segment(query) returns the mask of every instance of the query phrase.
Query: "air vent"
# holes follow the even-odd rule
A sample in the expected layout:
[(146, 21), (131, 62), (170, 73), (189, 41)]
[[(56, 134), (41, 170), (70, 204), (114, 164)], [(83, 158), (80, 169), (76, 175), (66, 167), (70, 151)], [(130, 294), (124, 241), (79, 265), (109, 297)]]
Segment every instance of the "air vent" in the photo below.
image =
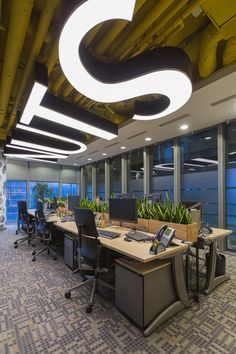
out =
[(162, 127), (178, 121), (183, 119), (186, 118), (190, 117), (190, 114), (186, 113), (186, 114), (180, 116), (166, 122), (159, 124), (159, 127)]
[(94, 151), (87, 154), (90, 155), (91, 155), (98, 152), (100, 150), (96, 150)]
[(147, 133), (147, 131), (143, 131), (143, 132), (138, 133), (127, 138), (125, 139), (130, 140), (137, 137)]
[(113, 143), (111, 144), (106, 146), (105, 148), (110, 148), (111, 147), (119, 144), (119, 142), (115, 142), (117, 143)]
[(218, 101), (216, 101), (212, 103), (211, 104), (212, 107), (214, 107), (221, 104), (226, 102), (228, 101), (236, 98), (236, 94), (229, 96), (222, 99)]

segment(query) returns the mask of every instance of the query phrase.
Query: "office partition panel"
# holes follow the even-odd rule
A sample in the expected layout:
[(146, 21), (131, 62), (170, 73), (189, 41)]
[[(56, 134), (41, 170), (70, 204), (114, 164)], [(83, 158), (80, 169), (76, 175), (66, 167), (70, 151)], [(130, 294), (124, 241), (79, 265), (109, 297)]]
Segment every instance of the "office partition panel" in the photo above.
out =
[(218, 227), (218, 167), (217, 144), (217, 128), (214, 128), (181, 137), (181, 157), (182, 179), (181, 199), (184, 201), (199, 201), (203, 203), (203, 221), (207, 222), (212, 226)]

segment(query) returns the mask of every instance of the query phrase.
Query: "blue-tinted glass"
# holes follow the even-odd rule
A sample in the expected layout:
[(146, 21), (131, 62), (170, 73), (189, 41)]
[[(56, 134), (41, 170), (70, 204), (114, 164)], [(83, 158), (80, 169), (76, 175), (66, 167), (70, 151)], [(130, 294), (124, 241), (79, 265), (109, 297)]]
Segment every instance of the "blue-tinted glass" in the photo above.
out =
[(96, 185), (97, 193), (103, 201), (104, 199), (105, 201), (105, 161), (101, 161), (97, 163), (96, 168)]
[(151, 187), (152, 193), (161, 193), (163, 201), (165, 198), (167, 192), (170, 200), (174, 200), (174, 174), (173, 151), (173, 141), (172, 140), (153, 146), (151, 149), (153, 159), (151, 179)]
[(110, 173), (111, 185), (111, 193), (116, 193), (114, 194), (120, 193), (122, 192), (121, 177), (121, 156), (117, 156), (119, 157), (112, 158), (110, 161), (111, 167)]
[(218, 168), (217, 145), (217, 128), (212, 128), (214, 129), (205, 130), (201, 132), (181, 137), (181, 150), (182, 184), (182, 193), (181, 195), (182, 201), (194, 201), (203, 203), (203, 221), (207, 222), (212, 226), (218, 227)]
[(86, 189), (86, 195), (88, 199), (88, 200), (92, 200), (92, 170), (92, 165), (89, 165), (85, 166), (85, 173)]
[(6, 207), (6, 212), (7, 224), (16, 224), (18, 215), (17, 210), (17, 201), (23, 200), (27, 201), (27, 182), (25, 181), (18, 181), (8, 180), (6, 183), (7, 196)]
[(128, 191), (129, 193), (133, 193), (135, 196), (140, 198), (143, 197), (143, 179), (144, 175), (143, 156), (143, 149), (138, 149), (140, 150), (130, 151), (128, 155)]
[(232, 250), (236, 251), (236, 120), (229, 122), (231, 123), (226, 125), (226, 153), (227, 151), (226, 158), (226, 213), (227, 217), (226, 221), (227, 225), (227, 228), (232, 230), (233, 232), (228, 238), (227, 243), (227, 247)]
[[(57, 196), (55, 197), (59, 197), (60, 194), (59, 189), (59, 183), (57, 182), (40, 182), (38, 183), (43, 183), (48, 185), (48, 189), (49, 187), (52, 191), (52, 197)], [(30, 208), (35, 208), (36, 206), (36, 200), (37, 202), (35, 191), (33, 191), (34, 186), (39, 182), (30, 182)], [(46, 194), (45, 197), (48, 197)]]
[(69, 184), (71, 183), (62, 183), (62, 196), (63, 198), (67, 198), (70, 195), (78, 195), (78, 184), (73, 183)]

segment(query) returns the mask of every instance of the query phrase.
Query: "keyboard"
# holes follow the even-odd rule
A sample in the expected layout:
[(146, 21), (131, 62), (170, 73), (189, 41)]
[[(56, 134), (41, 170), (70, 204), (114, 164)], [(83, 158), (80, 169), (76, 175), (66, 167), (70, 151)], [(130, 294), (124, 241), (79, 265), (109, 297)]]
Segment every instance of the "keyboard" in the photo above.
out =
[(118, 232), (111, 231), (107, 231), (103, 229), (97, 229), (99, 236), (111, 239), (115, 238), (120, 236), (120, 233)]
[(70, 216), (64, 216), (61, 220), (61, 222), (68, 222), (66, 221), (70, 222), (68, 221), (74, 221), (75, 220), (74, 217)]
[(137, 241), (145, 241), (150, 240), (150, 236), (142, 232), (136, 231), (131, 231), (126, 234), (127, 237), (133, 239)]

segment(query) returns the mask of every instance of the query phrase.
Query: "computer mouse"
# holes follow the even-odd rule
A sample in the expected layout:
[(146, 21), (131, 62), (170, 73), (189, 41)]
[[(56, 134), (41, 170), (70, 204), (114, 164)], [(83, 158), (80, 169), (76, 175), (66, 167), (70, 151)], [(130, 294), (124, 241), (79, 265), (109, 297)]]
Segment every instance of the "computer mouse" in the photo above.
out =
[(124, 237), (124, 241), (131, 242), (132, 240), (128, 237)]

